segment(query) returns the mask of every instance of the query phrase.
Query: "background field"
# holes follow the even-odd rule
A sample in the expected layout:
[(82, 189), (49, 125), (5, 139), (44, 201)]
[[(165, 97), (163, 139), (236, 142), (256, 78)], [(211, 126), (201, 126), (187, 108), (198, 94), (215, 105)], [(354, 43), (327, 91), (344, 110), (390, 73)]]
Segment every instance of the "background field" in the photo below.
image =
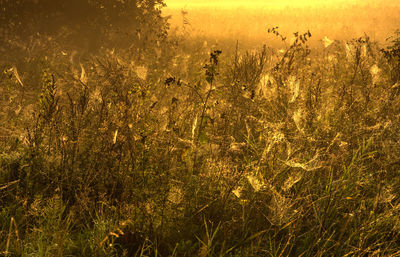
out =
[(186, 29), (196, 35), (218, 39), (229, 39), (234, 40), (239, 39), (246, 47), (253, 48), (263, 43), (278, 47), (279, 42), (268, 37), (266, 31), (268, 27), (279, 26), (281, 32), (289, 35), (294, 32), (308, 30), (312, 31), (314, 36), (309, 43), (315, 47), (324, 36), (340, 40), (348, 40), (368, 34), (372, 39), (383, 43), (400, 25), (400, 20), (398, 16), (400, 9), (400, 4), (395, 1), (303, 1), (296, 2), (292, 1), (248, 1), (244, 3), (237, 1), (217, 1), (212, 3), (191, 1), (167, 1), (167, 7), (164, 11), (165, 15), (171, 15), (171, 25), (181, 27), (184, 22), (182, 11), (187, 12), (184, 19), (188, 22)]

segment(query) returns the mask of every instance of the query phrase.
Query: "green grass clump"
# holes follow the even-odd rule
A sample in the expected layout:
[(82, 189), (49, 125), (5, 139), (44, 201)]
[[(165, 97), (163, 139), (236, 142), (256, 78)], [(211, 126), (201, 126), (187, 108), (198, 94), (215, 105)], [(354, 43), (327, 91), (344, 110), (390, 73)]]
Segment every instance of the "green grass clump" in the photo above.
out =
[(346, 42), (325, 39), (323, 48), (311, 49), (306, 44), (312, 33), (296, 34), (291, 42), (279, 33), (276, 27), (268, 31), (282, 40), (284, 48), (279, 50), (265, 46), (259, 50), (241, 52), (238, 45), (234, 48), (213, 47), (209, 53), (209, 44), (195, 40), (181, 40), (172, 37), (146, 59), (111, 51), (76, 61), (73, 52), (38, 58), (22, 72), (8, 63), (1, 64), (5, 71), (1, 76), (0, 152), (0, 250), (3, 256), (394, 256), (400, 255), (400, 178), (398, 174), (400, 162), (400, 108), (398, 39), (393, 40), (391, 46), (383, 50), (366, 36)]

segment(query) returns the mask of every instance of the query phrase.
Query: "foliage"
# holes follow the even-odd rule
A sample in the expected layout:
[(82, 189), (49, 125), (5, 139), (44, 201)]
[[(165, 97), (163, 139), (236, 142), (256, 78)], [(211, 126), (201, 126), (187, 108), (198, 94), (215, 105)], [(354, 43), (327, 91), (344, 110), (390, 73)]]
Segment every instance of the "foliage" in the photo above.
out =
[(2, 50), (2, 54), (6, 54), (9, 50), (22, 49), (31, 53), (50, 46), (59, 45), (62, 51), (69, 50), (87, 51), (91, 53), (97, 53), (102, 47), (111, 49), (116, 47), (126, 49), (133, 46), (137, 47), (144, 44), (153, 45), (166, 35), (166, 20), (161, 17), (161, 8), (165, 5), (162, 0), (126, 0), (122, 1), (118, 0), (109, 1), (99, 0), (89, 0), (53, 1), (43, 0), (13, 1), (5, 0), (0, 2), (0, 27)]

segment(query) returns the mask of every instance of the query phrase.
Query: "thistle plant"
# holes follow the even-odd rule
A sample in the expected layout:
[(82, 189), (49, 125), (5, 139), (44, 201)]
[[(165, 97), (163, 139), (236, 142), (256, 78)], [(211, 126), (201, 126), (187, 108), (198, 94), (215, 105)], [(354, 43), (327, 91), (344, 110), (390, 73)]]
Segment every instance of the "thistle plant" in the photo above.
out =
[(204, 127), (206, 110), (207, 110), (208, 106), (208, 102), (212, 93), (214, 90), (215, 77), (218, 75), (217, 66), (218, 68), (219, 55), (223, 52), (220, 50), (215, 50), (211, 53), (210, 54), (210, 58), (209, 63), (204, 66), (205, 72), (206, 80), (209, 86), (209, 88), (203, 100), (203, 104), (201, 113), (200, 117), (201, 117), (199, 126), (198, 131), (197, 142), (203, 135), (204, 137), (203, 132)]

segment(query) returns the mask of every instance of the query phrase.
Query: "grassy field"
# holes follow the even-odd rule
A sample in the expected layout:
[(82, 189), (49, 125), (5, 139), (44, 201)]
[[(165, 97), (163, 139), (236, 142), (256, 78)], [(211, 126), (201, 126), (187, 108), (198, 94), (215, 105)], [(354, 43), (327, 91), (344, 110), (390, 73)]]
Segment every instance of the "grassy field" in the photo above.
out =
[[(192, 0), (188, 5), (169, 5), (167, 0), (167, 7), (164, 11), (165, 15), (171, 15), (171, 27), (181, 27), (186, 23), (186, 30), (193, 34), (222, 39), (240, 39), (241, 43), (249, 48), (256, 48), (268, 41), (268, 46), (279, 47), (281, 42), (270, 37), (265, 33), (268, 27), (279, 26), (280, 32), (289, 35), (297, 31), (305, 31), (309, 30), (313, 32), (313, 37), (307, 42), (310, 46), (315, 47), (319, 46), (321, 40), (326, 36), (339, 40), (348, 40), (364, 36), (364, 32), (373, 40), (384, 44), (386, 38), (392, 35), (394, 31), (400, 27), (398, 16), (400, 9), (399, 3), (388, 1), (373, 2), (364, 0), (357, 3), (353, 1), (338, 2), (334, 1), (313, 1), (320, 4), (315, 4), (311, 1), (299, 1), (300, 6), (281, 3), (294, 2), (287, 0), (278, 1), (277, 6), (265, 4), (270, 1), (263, 1), (263, 5), (256, 1), (248, 1), (242, 4), (222, 6), (217, 5), (221, 2), (216, 1), (214, 6), (194, 4)], [(234, 3), (238, 1), (224, 1)]]
[(94, 56), (83, 56), (78, 53), (55, 49), (52, 55), (31, 54), (18, 61), (3, 60), (1, 64), (0, 90), (0, 254), (4, 256), (300, 256), (400, 256), (400, 34), (396, 33), (385, 49), (367, 36), (345, 41), (324, 39), (320, 46), (307, 47), (311, 34), (308, 30), (293, 35), (281, 35), (278, 29), (270, 27), (268, 36), (280, 40), (279, 48), (258, 45), (257, 50), (247, 51), (239, 45), (210, 42), (186, 33), (172, 34), (154, 51), (129, 55), (123, 52), (106, 50)]

